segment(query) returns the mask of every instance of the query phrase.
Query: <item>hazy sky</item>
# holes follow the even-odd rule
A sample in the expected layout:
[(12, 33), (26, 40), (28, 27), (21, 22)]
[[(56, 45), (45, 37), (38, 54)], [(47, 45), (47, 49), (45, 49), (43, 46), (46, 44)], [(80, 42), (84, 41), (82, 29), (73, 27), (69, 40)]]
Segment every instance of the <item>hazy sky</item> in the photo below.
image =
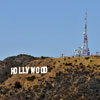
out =
[(89, 45), (90, 51), (91, 53), (95, 53), (96, 51), (100, 51), (100, 4), (100, 0), (1, 0), (0, 3), (0, 58), (1, 60), (5, 58), (6, 57), (21, 54), (29, 54), (35, 56), (44, 56), (59, 57), (62, 52), (68, 56), (72, 55), (72, 51), (76, 48), (83, 45), (83, 44), (84, 21), (86, 7), (88, 10), (88, 31)]

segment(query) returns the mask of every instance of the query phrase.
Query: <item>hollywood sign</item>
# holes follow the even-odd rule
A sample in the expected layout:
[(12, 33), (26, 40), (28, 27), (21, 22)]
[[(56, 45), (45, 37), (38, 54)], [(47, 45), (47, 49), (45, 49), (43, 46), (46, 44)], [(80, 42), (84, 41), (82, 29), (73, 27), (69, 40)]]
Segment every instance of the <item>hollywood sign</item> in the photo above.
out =
[(47, 70), (47, 66), (42, 66), (44, 67), (12, 67), (11, 70), (11, 75), (14, 74), (30, 74), (28, 73), (35, 74), (33, 73), (39, 74), (43, 74), (47, 73), (48, 69)]

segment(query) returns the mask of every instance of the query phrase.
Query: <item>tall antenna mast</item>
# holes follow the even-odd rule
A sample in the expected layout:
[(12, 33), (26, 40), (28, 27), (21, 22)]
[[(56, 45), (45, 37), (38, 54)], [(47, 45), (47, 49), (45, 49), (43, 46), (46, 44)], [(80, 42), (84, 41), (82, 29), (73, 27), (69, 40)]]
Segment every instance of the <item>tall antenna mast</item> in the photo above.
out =
[(87, 11), (86, 9), (85, 18), (85, 27), (84, 38), (83, 51), (83, 56), (86, 57), (90, 56), (89, 48), (88, 47), (88, 43), (87, 30)]
[(85, 34), (87, 34), (87, 10), (86, 8), (85, 19)]

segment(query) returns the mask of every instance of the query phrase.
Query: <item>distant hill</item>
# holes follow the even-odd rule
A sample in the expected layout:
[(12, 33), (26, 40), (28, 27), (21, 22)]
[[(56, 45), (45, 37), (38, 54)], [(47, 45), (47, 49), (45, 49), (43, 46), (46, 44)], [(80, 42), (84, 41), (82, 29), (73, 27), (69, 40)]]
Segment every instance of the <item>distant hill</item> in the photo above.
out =
[[(10, 68), (13, 67), (25, 66), (27, 64), (31, 61), (38, 59), (39, 59), (39, 58), (28, 55), (23, 54), (19, 54), (21, 55), (9, 57), (5, 59), (2, 61), (0, 61), (0, 82), (2, 82), (6, 80), (10, 75), (11, 77), (10, 72)], [(3, 77), (3, 78), (2, 79), (2, 77)]]
[[(7, 58), (3, 62), (1, 61), (0, 63), (2, 63), (2, 66), (6, 66), (9, 65), (8, 67), (14, 65), (19, 66), (20, 64), (22, 65), (24, 64), (30, 66), (39, 66), (39, 67), (43, 66), (47, 66), (48, 68), (48, 73), (46, 74), (36, 74), (18, 75), (20, 74), (10, 76), (3, 81), (0, 85), (0, 100), (100, 100), (100, 56), (82, 57), (75, 57), (55, 58), (44, 58), (46, 59), (40, 58), (35, 58), (30, 56), (24, 55), (19, 55), (19, 56)], [(2, 67), (5, 69), (9, 69), (7, 67)], [(5, 76), (9, 75), (6, 72)], [(0, 80), (2, 80), (1, 77)], [(0, 70), (1, 72), (1, 68)]]
[(11, 67), (16, 66), (20, 66), (25, 65), (29, 62), (33, 60), (37, 59), (39, 58), (35, 57), (29, 55), (23, 54), (19, 54), (21, 55), (9, 57), (3, 60), (3, 62), (8, 66), (10, 67), (13, 66)]

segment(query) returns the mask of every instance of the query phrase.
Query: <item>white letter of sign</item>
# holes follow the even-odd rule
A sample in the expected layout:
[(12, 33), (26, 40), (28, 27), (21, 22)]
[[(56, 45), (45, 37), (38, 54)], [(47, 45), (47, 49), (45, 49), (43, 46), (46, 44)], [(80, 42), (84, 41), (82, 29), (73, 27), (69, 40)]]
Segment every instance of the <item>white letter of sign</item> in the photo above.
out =
[(11, 68), (11, 74), (17, 74), (17, 67), (13, 67), (15, 68)]
[(43, 67), (41, 67), (41, 73), (45, 74), (46, 72), (47, 74), (47, 66)]

